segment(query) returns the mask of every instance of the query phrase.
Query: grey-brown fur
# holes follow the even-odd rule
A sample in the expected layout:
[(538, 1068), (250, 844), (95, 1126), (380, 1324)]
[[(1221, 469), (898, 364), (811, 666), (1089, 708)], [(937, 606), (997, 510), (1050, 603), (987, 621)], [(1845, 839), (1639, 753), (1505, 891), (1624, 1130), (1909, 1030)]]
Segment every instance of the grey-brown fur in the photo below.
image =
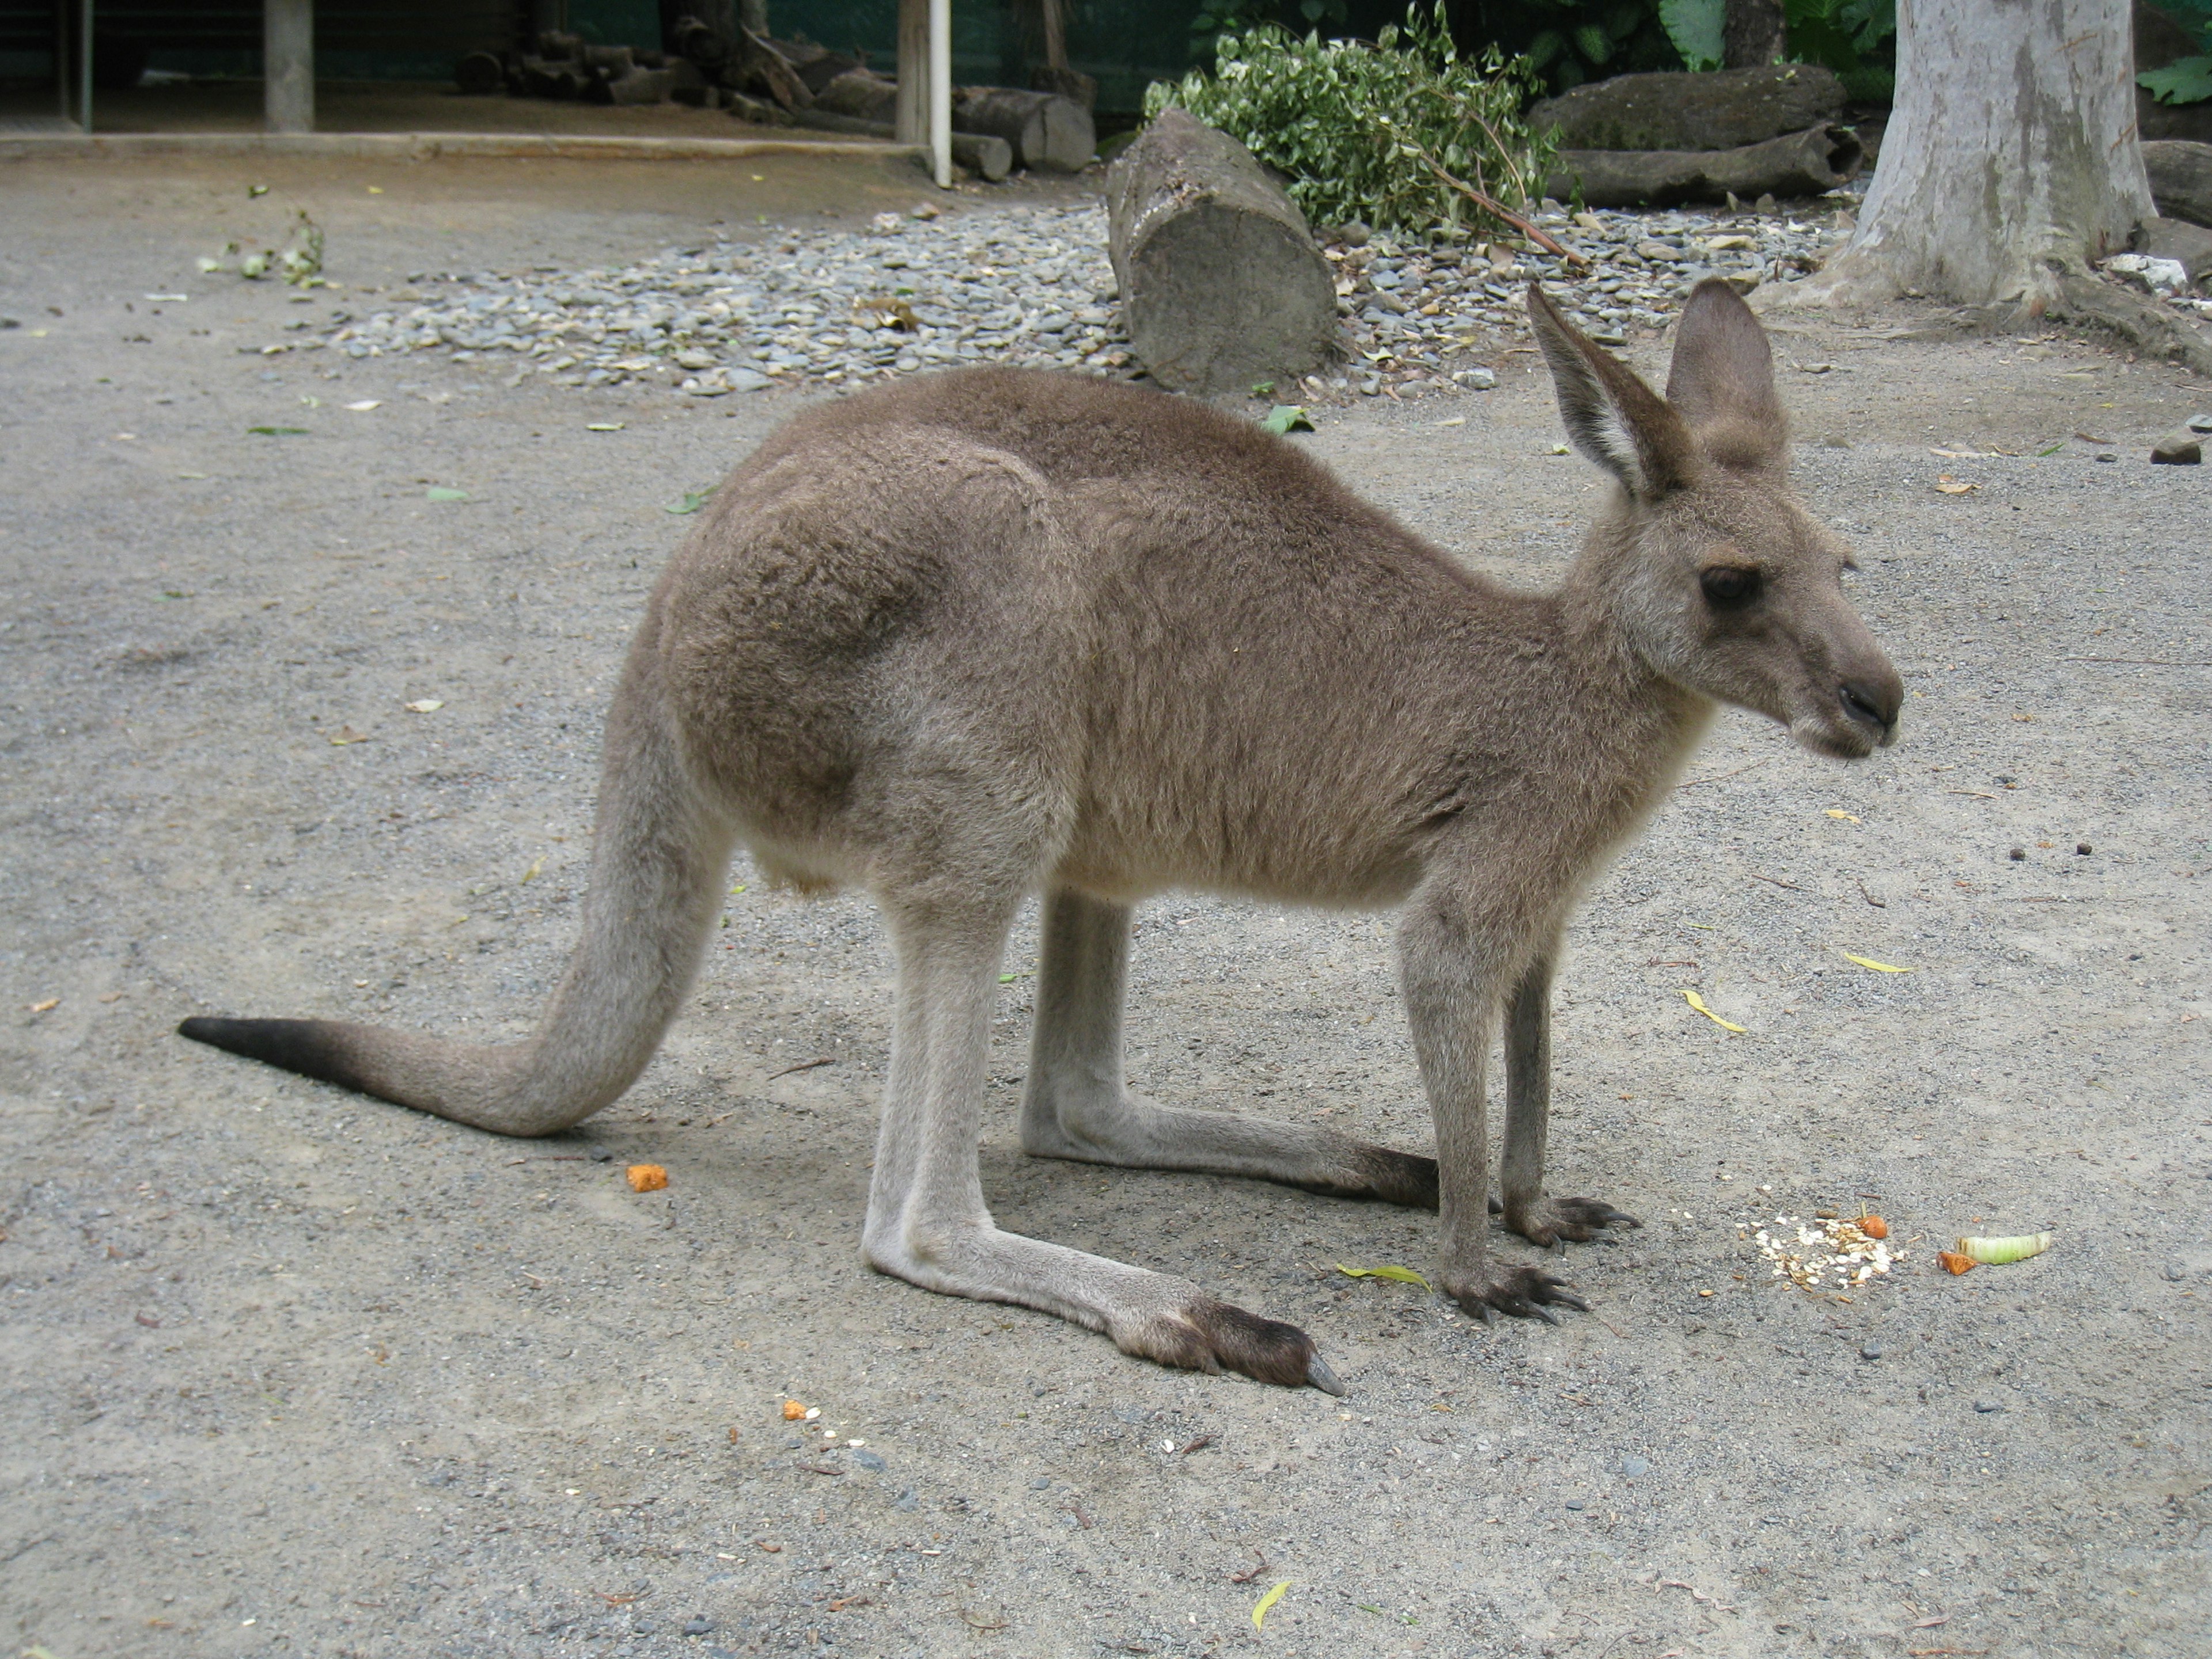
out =
[[(975, 1158), (997, 965), (1018, 906), (1043, 893), (1043, 956), (1022, 1140), (1036, 1155), (1250, 1176), (1439, 1208), (1439, 1288), (1485, 1317), (1583, 1304), (1554, 1278), (1488, 1260), (1486, 1056), (1502, 1009), (1509, 1063), (1501, 1195), (1509, 1227), (1558, 1247), (1632, 1219), (1599, 1201), (1543, 1194), (1550, 983), (1565, 921), (1588, 881), (1649, 817), (1723, 699), (1771, 714), (1815, 750), (1856, 758), (1892, 737), (1901, 693), (1894, 673), (1841, 593), (1846, 552), (1790, 495), (1765, 336), (1732, 290), (1711, 282), (1685, 307), (1666, 401), (1571, 328), (1534, 289), (1530, 310), (1574, 440), (1621, 483), (1559, 591), (1518, 594), (1477, 577), (1350, 493), (1296, 448), (1205, 406), (1086, 379), (984, 369), (933, 377), (811, 410), (786, 425), (736, 471), (652, 596), (611, 709), (583, 938), (536, 1037), (498, 1050), (329, 1022), (186, 1021), (185, 1034), (501, 1133), (546, 1134), (612, 1102), (645, 1066), (695, 972), (732, 848), (800, 885), (866, 884), (878, 897), (899, 959), (895, 1036), (863, 1244), (875, 1267), (932, 1289), (1051, 1310), (1161, 1362), (1336, 1387), (1304, 1334), (1212, 1301), (1189, 1282), (997, 1231), (983, 1202)], [(1436, 1164), (1317, 1128), (1157, 1105), (1126, 1091), (1120, 1042), (1131, 905), (1171, 886), (1328, 905), (1399, 908), (1405, 1004), (1437, 1125)]]

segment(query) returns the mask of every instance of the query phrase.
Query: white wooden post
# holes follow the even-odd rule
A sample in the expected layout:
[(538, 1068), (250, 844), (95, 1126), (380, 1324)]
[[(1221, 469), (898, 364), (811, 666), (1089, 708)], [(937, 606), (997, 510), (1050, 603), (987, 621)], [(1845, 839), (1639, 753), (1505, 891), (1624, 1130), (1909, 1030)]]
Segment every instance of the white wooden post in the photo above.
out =
[(264, 0), (264, 127), (271, 133), (304, 133), (314, 131), (313, 0)]
[(952, 182), (951, 143), (951, 0), (930, 0), (928, 22), (929, 33), (930, 145), (934, 180), (940, 188), (950, 188)]

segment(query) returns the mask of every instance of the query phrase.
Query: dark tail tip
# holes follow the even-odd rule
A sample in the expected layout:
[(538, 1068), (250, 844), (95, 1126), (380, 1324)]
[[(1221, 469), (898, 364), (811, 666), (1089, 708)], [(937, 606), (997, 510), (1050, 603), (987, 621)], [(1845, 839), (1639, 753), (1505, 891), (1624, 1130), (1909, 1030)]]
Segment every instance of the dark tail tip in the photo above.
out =
[(193, 1016), (181, 1022), (177, 1030), (181, 1036), (307, 1077), (364, 1093), (374, 1093), (366, 1080), (344, 1028), (326, 1021), (281, 1018), (245, 1019)]

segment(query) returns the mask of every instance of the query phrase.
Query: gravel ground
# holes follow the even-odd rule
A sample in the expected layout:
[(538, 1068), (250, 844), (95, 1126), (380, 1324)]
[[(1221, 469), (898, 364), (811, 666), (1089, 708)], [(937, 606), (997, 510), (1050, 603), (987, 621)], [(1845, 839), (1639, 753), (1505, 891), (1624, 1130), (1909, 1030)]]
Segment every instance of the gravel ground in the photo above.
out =
[[(704, 398), (784, 386), (833, 387), (969, 362), (1000, 362), (1141, 377), (1122, 325), (1102, 206), (1083, 201), (946, 217), (934, 204), (875, 215), (866, 232), (799, 228), (741, 244), (720, 240), (600, 270), (410, 273), (406, 289), (341, 299), (316, 341), (357, 360), (405, 352), (437, 352), (465, 363), (484, 357), (571, 386), (659, 385)], [(1540, 215), (1574, 258), (1471, 239), (1394, 240), (1354, 226), (1326, 234), (1347, 335), (1346, 369), (1307, 377), (1306, 396), (1495, 385), (1488, 361), (1501, 346), (1528, 337), (1517, 283), (1539, 279), (1605, 343), (1624, 344), (1628, 329), (1659, 330), (1699, 279), (1723, 273), (1746, 289), (1802, 275), (1850, 225), (1847, 198), (1837, 197), (1818, 224), (1778, 216), (1600, 213)]]
[[(5, 866), (1, 866), (0, 1627), (50, 1656), (1193, 1655), (1252, 1645), (1288, 1655), (2201, 1655), (2212, 1616), (2207, 939), (2206, 471), (2146, 464), (2147, 443), (2212, 400), (2204, 386), (2058, 337), (1924, 343), (1910, 313), (1782, 336), (1807, 495), (1861, 550), (1860, 600), (1911, 688), (1902, 745), (1847, 769), (1733, 715), (1577, 921), (1559, 1012), (1555, 1188), (1619, 1200), (1649, 1224), (1568, 1263), (1594, 1314), (1484, 1332), (1412, 1286), (1334, 1269), (1427, 1261), (1430, 1218), (1245, 1182), (1026, 1161), (1012, 1140), (1034, 938), (1014, 943), (983, 1176), (1005, 1225), (1179, 1273), (1316, 1333), (1350, 1399), (1157, 1370), (1050, 1318), (933, 1297), (866, 1271), (856, 1244), (889, 1016), (888, 952), (866, 902), (765, 893), (742, 866), (693, 1009), (636, 1090), (579, 1133), (503, 1142), (193, 1048), (170, 1033), (191, 1012), (339, 1014), (492, 1037), (524, 1030), (571, 937), (603, 698), (642, 593), (687, 526), (673, 514), (800, 399), (672, 398), (643, 384), (580, 393), (483, 360), (259, 352), (299, 311), (271, 288), (177, 287), (248, 180), (220, 171), (72, 165), (13, 169), (0, 335)], [(1173, 898), (1146, 910), (1136, 953), (1133, 1072), (1170, 1100), (1333, 1121), (1410, 1147), (1429, 1133), (1391, 978), (1389, 921)], [(716, 186), (672, 173), (687, 208), (647, 207), (635, 173), (434, 165), (383, 173), (295, 167), (278, 179), (329, 226), (334, 276), (385, 289), (425, 269), (618, 268), (707, 234)], [(1558, 573), (1595, 496), (1528, 356), (1501, 349), (1488, 397), (1333, 406), (1303, 444), (1479, 568), (1533, 585)], [(1889, 1273), (1820, 1297), (1777, 1280), (1745, 1228), (1865, 1204), (1891, 1222)], [(1954, 1279), (1932, 1258), (1953, 1234), (2049, 1229), (2049, 1255)], [(902, 213), (911, 186), (823, 178), (784, 190), (753, 247), (765, 259), (817, 187)], [(631, 1194), (631, 1162), (665, 1164), (667, 1190)], [(967, 198), (947, 230), (987, 233)]]

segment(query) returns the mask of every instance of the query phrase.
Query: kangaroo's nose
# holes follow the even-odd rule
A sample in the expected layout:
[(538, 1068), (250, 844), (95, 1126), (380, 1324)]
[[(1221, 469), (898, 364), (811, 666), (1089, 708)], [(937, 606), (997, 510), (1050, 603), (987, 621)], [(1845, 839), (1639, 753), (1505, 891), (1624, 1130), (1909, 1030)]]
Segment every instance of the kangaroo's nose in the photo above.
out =
[(1879, 741), (1887, 742), (1893, 730), (1902, 705), (1902, 685), (1893, 675), (1881, 678), (1861, 678), (1845, 681), (1840, 685), (1838, 695), (1847, 716), (1856, 722), (1870, 728)]

